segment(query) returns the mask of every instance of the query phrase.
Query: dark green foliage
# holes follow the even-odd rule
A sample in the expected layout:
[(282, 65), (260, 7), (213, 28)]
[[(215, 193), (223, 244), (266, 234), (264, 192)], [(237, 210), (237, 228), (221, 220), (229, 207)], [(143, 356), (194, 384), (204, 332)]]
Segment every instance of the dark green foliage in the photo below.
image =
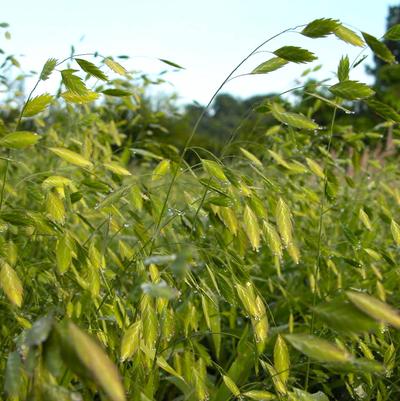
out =
[(313, 61), (318, 58), (311, 52), (305, 49), (299, 47), (293, 46), (284, 46), (274, 51), (275, 55), (285, 60), (297, 63), (305, 63)]
[(304, 35), (311, 38), (322, 38), (327, 36), (335, 31), (339, 25), (339, 21), (331, 19), (321, 18), (322, 19), (317, 19), (308, 24), (301, 32)]

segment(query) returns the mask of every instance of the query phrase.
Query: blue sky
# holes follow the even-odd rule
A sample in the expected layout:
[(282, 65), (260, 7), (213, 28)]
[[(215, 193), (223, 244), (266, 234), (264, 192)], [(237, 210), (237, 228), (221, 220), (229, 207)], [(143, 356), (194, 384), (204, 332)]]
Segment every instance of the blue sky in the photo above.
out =
[[(150, 57), (135, 57), (124, 63), (130, 69), (141, 70), (151, 73), (157, 73), (166, 67), (152, 58), (166, 58), (186, 67), (184, 71), (166, 75), (173, 86), (166, 86), (164, 90), (175, 90), (184, 102), (195, 100), (205, 103), (234, 66), (262, 41), (286, 28), (309, 22), (316, 18), (327, 17), (336, 18), (346, 23), (379, 37), (384, 33), (388, 5), (398, 5), (400, 1), (374, 0), (205, 0), (198, 1), (186, 0), (115, 0), (111, 1), (99, 0), (16, 0), (2, 5), (1, 20), (11, 24), (12, 41), (1, 41), (1, 47), (10, 52), (25, 55), (20, 59), (24, 68), (39, 70), (48, 57), (64, 58), (69, 55), (70, 44), (74, 44), (78, 52), (92, 52), (98, 50), (101, 54), (115, 56), (121, 54)], [(334, 38), (313, 40), (294, 34), (288, 34), (274, 41), (264, 49), (272, 51), (283, 45), (298, 45), (314, 51), (320, 59), (310, 65), (324, 64), (318, 73), (317, 78), (331, 77), (341, 56), (345, 53), (354, 58), (359, 50), (350, 47)], [(243, 97), (275, 91), (284, 91), (294, 86), (294, 79), (307, 67), (294, 65), (268, 75), (245, 77), (233, 81), (225, 87), (225, 91)], [(244, 74), (271, 56), (266, 53), (257, 55), (240, 70)], [(361, 65), (352, 75), (353, 79), (369, 81)]]

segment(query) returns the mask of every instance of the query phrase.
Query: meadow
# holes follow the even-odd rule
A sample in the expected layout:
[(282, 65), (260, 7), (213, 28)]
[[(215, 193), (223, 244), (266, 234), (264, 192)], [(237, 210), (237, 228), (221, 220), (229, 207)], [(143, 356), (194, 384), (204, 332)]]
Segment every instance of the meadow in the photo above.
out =
[[(379, 97), (373, 87), (351, 79), (354, 69), (363, 67), (367, 48), (386, 65), (395, 65), (395, 57), (383, 40), (400, 41), (400, 25), (394, 25), (381, 40), (366, 32), (356, 32), (336, 20), (325, 18), (282, 31), (279, 36), (292, 32), (323, 42), (330, 34), (361, 51), (355, 60), (339, 55), (335, 81), (314, 81), (292, 91), (301, 91), (301, 101), (294, 104), (278, 95), (266, 97), (252, 106), (248, 114), (269, 121), (257, 126), (257, 138), (238, 133), (249, 117), (244, 117), (217, 154), (196, 143), (197, 130), (215, 99), (238, 68), (231, 72), (179, 144), (157, 139), (165, 130), (162, 124), (165, 115), (146, 106), (145, 89), (152, 82), (137, 83), (120, 58), (94, 55), (72, 55), (63, 60), (48, 59), (36, 76), (37, 82), (25, 94), (12, 79), (20, 69), (16, 57), (1, 53), (0, 77), (4, 95), (0, 104), (0, 381), (3, 400), (90, 401), (94, 400), (127, 401), (175, 400), (180, 401), (274, 400), (287, 401), (372, 400), (399, 400), (400, 297), (399, 292), (400, 201), (398, 155), (400, 115), (394, 105)], [(250, 74), (271, 74), (290, 63), (307, 64), (319, 55), (295, 46), (274, 47), (273, 38), (267, 39), (242, 60), (241, 65), (262, 48), (273, 53)], [(40, 92), (41, 84), (51, 78), (60, 83), (55, 94)], [(360, 110), (373, 117), (373, 127), (359, 129)], [(160, 60), (167, 68), (180, 69), (173, 61)], [(322, 115), (329, 117), (328, 123), (321, 123)]]

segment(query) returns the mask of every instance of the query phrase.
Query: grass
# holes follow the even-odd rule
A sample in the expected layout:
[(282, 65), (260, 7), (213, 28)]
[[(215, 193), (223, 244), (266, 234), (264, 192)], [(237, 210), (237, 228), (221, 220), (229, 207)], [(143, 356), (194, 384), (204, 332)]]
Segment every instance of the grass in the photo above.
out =
[[(78, 62), (85, 75), (63, 69), (60, 95), (37, 98), (30, 94), (17, 117), (11, 117), (12, 102), (4, 101), (0, 143), (4, 150), (2, 162), (0, 300), (1, 338), (0, 369), (5, 399), (16, 400), (205, 400), (222, 401), (234, 398), (262, 400), (394, 400), (399, 396), (397, 352), (400, 326), (397, 261), (400, 243), (398, 173), (396, 157), (367, 156), (368, 151), (379, 145), (389, 129), (398, 134), (393, 110), (371, 103), (372, 90), (366, 85), (349, 80), (350, 64), (342, 57), (334, 87), (315, 84), (313, 96), (295, 109), (275, 97), (255, 106), (253, 112), (267, 114), (275, 121), (265, 128), (265, 137), (244, 143), (233, 133), (228, 145), (237, 151), (214, 156), (205, 149), (189, 147), (197, 125), (189, 135), (183, 150), (148, 140), (139, 150), (121, 129), (118, 114), (142, 108), (128, 72), (117, 61), (101, 57), (101, 64)], [(365, 133), (339, 123), (345, 109), (355, 107), (354, 98), (370, 103), (386, 121)], [(333, 33), (350, 44), (365, 46), (362, 38), (333, 20), (318, 20), (292, 30), (313, 38)], [(275, 52), (282, 58), (259, 66), (256, 73), (267, 73), (289, 62), (305, 62), (314, 58), (308, 51), (284, 47)], [(318, 127), (319, 107), (324, 102), (331, 110), (331, 125), (327, 128)], [(37, 83), (55, 74), (56, 61), (48, 59)], [(120, 76), (95, 84), (104, 77), (103, 67)], [(102, 93), (108, 96), (101, 103), (90, 103)], [(85, 76), (95, 85), (89, 91)], [(190, 163), (184, 157), (192, 151)]]

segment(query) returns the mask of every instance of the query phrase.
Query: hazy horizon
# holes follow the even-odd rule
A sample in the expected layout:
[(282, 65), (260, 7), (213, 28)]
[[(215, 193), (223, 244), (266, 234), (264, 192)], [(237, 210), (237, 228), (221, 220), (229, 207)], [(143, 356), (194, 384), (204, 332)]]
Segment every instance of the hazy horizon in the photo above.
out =
[[(258, 0), (245, 2), (236, 0), (215, 2), (205, 0), (200, 3), (174, 0), (167, 3), (160, 1), (139, 2), (124, 0), (116, 0), (111, 4), (104, 1), (65, 1), (56, 5), (48, 0), (28, 2), (8, 4), (2, 11), (2, 21), (10, 24), (11, 40), (3, 40), (1, 47), (9, 53), (24, 54), (20, 59), (23, 70), (39, 70), (48, 57), (64, 58), (68, 55), (72, 44), (78, 53), (98, 51), (102, 54), (113, 56), (125, 54), (133, 58), (122, 62), (129, 69), (140, 70), (147, 73), (156, 74), (167, 67), (156, 58), (168, 59), (185, 67), (183, 71), (167, 73), (166, 77), (174, 86), (166, 85), (162, 88), (169, 93), (173, 91), (179, 95), (181, 102), (197, 101), (204, 104), (230, 71), (256, 46), (267, 38), (287, 28), (309, 22), (316, 18), (326, 17), (335, 18), (379, 37), (384, 33), (387, 13), (389, 5), (398, 5), (399, 1), (360, 1), (314, 1), (294, 2), (283, 0), (278, 3)], [(272, 51), (283, 45), (298, 45), (315, 52), (320, 60), (306, 65), (291, 65), (266, 76), (243, 77), (232, 81), (225, 87), (223, 92), (244, 98), (254, 95), (287, 90), (293, 86), (293, 80), (307, 68), (322, 64), (323, 68), (313, 76), (320, 78), (332, 76), (342, 55), (347, 54), (353, 59), (360, 51), (334, 38), (313, 40), (291, 33), (274, 40), (264, 49)], [(253, 57), (238, 72), (244, 74), (271, 56), (262, 53)], [(370, 82), (363, 65), (351, 74), (353, 79)]]

